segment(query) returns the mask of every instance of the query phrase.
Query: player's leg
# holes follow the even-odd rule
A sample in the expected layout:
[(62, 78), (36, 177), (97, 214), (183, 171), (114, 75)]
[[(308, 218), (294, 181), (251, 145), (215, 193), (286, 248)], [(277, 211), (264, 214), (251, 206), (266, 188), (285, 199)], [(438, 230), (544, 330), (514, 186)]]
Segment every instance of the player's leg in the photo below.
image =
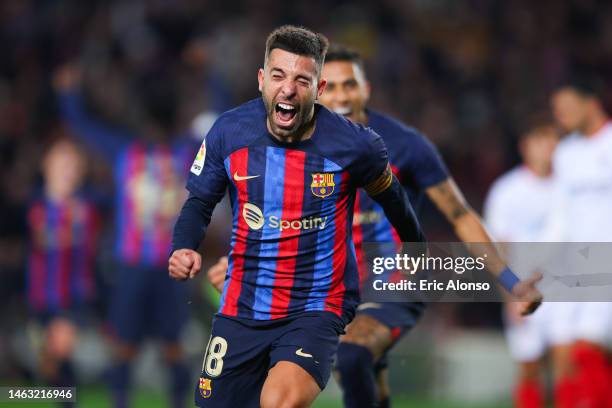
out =
[(340, 318), (331, 312), (308, 313), (294, 319), (280, 329), (281, 333), (272, 345), (268, 374), (261, 393), (260, 403), (262, 408), (295, 407), (307, 407), (311, 405), (319, 393), (326, 385), (330, 375), (334, 357), (338, 349), (338, 339), (340, 334), (344, 333), (344, 324)]
[(505, 332), (511, 356), (517, 363), (517, 375), (514, 386), (514, 406), (518, 408), (539, 408), (545, 406), (544, 391), (542, 376), (542, 359), (546, 351), (546, 344), (544, 320), (547, 304), (543, 305), (541, 310), (536, 311), (534, 315), (526, 317), (521, 317), (519, 312), (518, 303), (507, 303), (505, 310)]
[(553, 377), (555, 407), (562, 408), (572, 408), (576, 406), (576, 382), (574, 376), (574, 372), (572, 360), (572, 348), (570, 344), (564, 344), (560, 345), (554, 345), (549, 348), (550, 360), (551, 360)]
[(287, 361), (278, 361), (269, 371), (261, 393), (260, 404), (261, 408), (298, 408), (309, 407), (320, 393), (321, 389), (313, 377), (304, 369), (293, 362)]
[(185, 406), (185, 398), (191, 386), (189, 368), (186, 362), (183, 350), (179, 340), (189, 318), (187, 286), (182, 282), (177, 282), (170, 279), (165, 272), (161, 270), (154, 273), (157, 279), (154, 294), (151, 300), (154, 304), (150, 305), (149, 312), (155, 315), (154, 324), (158, 336), (162, 341), (162, 357), (168, 369), (168, 373), (171, 405), (174, 408), (179, 408)]
[(601, 344), (585, 340), (581, 340), (574, 343), (572, 353), (575, 366), (578, 388), (578, 395), (580, 406), (587, 408), (606, 407), (605, 402), (609, 400), (610, 384), (609, 372), (606, 348)]
[[(40, 356), (40, 373), (46, 383), (51, 386), (68, 387), (72, 387), (76, 385), (76, 377), (72, 362), (72, 357), (77, 343), (78, 329), (74, 319), (70, 317), (59, 315), (48, 315), (42, 318), (42, 322), (45, 327), (43, 339), (44, 341)], [(58, 406), (67, 407), (73, 407), (74, 403), (63, 402)]]
[(595, 407), (606, 407), (610, 402), (610, 373), (606, 346), (612, 333), (612, 303), (602, 302), (585, 302), (578, 304), (578, 319), (576, 323), (576, 341), (573, 347), (573, 357), (579, 390), (579, 403), (588, 408)]
[(391, 408), (390, 395), (390, 389), (388, 375), (388, 370), (385, 357), (382, 358), (385, 360), (385, 364), (381, 365), (379, 360), (375, 368), (377, 389), (378, 393), (378, 408)]
[(131, 387), (131, 366), (138, 353), (138, 344), (129, 342), (116, 336), (113, 340), (113, 363), (108, 374), (108, 379), (112, 394), (113, 404), (114, 408), (124, 408), (129, 406), (129, 394)]
[(129, 394), (131, 387), (131, 366), (138, 352), (139, 345), (145, 333), (145, 328), (149, 325), (148, 300), (148, 293), (150, 289), (150, 280), (145, 268), (123, 266), (120, 270), (113, 290), (110, 307), (110, 319), (113, 332), (113, 364), (109, 372), (109, 382), (115, 408), (121, 408), (129, 406)]
[(269, 348), (277, 333), (266, 327), (252, 327), (237, 320), (218, 316), (214, 319), (211, 332), (211, 336), (206, 347), (200, 376), (196, 384), (194, 396), (196, 406), (203, 407), (226, 408), (242, 407), (247, 408), (259, 408), (260, 395), (269, 368)]
[(45, 331), (45, 340), (41, 355), (41, 373), (49, 384), (56, 386), (74, 386), (76, 380), (71, 360), (77, 340), (77, 335), (78, 331), (74, 322), (64, 317), (54, 317), (49, 322)]
[(349, 408), (362, 406), (367, 407), (374, 406), (379, 398), (376, 388), (375, 363), (393, 343), (393, 339), (391, 329), (373, 317), (363, 314), (358, 314), (352, 322), (347, 326), (346, 335), (342, 336), (338, 350), (335, 368), (339, 383), (343, 391), (344, 406)]
[(377, 382), (376, 366), (384, 355), (400, 337), (414, 327), (424, 312), (424, 304), (419, 302), (408, 303), (365, 303), (359, 306), (356, 317), (347, 328), (347, 334), (341, 337), (335, 369), (343, 392), (343, 400), (346, 407), (372, 406), (378, 402), (389, 405), (389, 385), (384, 376), (380, 377)]
[(185, 400), (187, 393), (191, 386), (190, 375), (190, 370), (184, 359), (184, 354), (182, 348), (178, 342), (174, 341), (175, 342), (165, 342), (162, 346), (162, 356), (169, 372), (171, 399), (171, 406), (174, 408), (184, 407), (186, 402)]
[(517, 380), (514, 399), (516, 408), (541, 408), (545, 406), (544, 400), (543, 383), (542, 375), (543, 369), (542, 359), (531, 361), (522, 361), (518, 363)]
[(575, 336), (576, 310), (576, 304), (569, 302), (551, 302), (544, 303), (536, 313), (544, 312), (544, 324), (546, 324), (546, 337), (548, 338), (550, 359), (552, 367), (554, 390), (554, 401), (555, 407), (562, 408), (573, 408), (577, 406), (577, 384), (575, 374), (575, 368), (572, 359), (572, 345)]

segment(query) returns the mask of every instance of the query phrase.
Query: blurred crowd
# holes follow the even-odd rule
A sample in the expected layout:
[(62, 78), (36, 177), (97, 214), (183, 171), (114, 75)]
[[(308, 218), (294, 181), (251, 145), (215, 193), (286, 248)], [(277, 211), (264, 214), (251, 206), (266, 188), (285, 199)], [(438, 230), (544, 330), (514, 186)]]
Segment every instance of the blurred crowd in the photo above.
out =
[[(53, 140), (76, 137), (58, 100), (67, 87), (79, 87), (85, 111), (109, 127), (127, 129), (139, 139), (171, 142), (180, 136), (194, 139), (195, 147), (216, 115), (257, 95), (256, 71), (263, 60), (265, 36), (276, 26), (287, 23), (300, 24), (328, 35), (331, 41), (353, 46), (364, 54), (373, 91), (371, 106), (417, 127), (438, 146), (451, 171), (472, 205), (479, 209), (489, 184), (518, 160), (515, 149), (517, 137), (533, 115), (548, 111), (548, 97), (555, 84), (584, 67), (605, 76), (612, 68), (612, 3), (595, 0), (537, 1), (433, 0), (327, 1), (284, 2), (273, 0), (204, 1), (200, 0), (82, 1), (73, 0), (47, 1), (0, 1), (0, 282), (0, 354), (7, 349), (8, 333), (27, 319), (25, 267), (29, 248), (28, 209), (42, 185), (43, 157)], [(99, 283), (97, 311), (102, 321), (105, 314), (105, 287), (113, 285), (114, 210), (111, 205), (101, 205), (103, 222), (96, 262)], [(113, 163), (102, 161), (95, 149), (85, 149), (87, 173), (84, 184), (106, 203), (114, 201)], [(425, 228), (431, 240), (456, 240), (437, 217), (430, 217), (425, 209)], [(227, 231), (222, 228), (215, 238), (222, 242), (215, 256), (226, 248)], [(605, 103), (612, 102), (612, 82), (608, 82)], [(79, 80), (67, 77), (66, 65)], [(11, 367), (10, 363), (0, 367), (0, 375)], [(9, 357), (0, 355), (0, 361), (9, 362)]]

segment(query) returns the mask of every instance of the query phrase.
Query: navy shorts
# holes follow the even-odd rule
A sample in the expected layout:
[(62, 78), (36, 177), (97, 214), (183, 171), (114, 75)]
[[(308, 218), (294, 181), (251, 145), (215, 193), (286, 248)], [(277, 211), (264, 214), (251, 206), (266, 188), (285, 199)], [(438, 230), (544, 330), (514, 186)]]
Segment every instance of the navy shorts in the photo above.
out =
[(391, 331), (393, 342), (377, 362), (375, 362), (375, 368), (379, 370), (387, 367), (387, 354), (394, 344), (413, 328), (420, 319), (424, 312), (426, 304), (422, 302), (383, 302), (379, 303), (371, 302), (366, 302), (359, 305), (357, 309), (356, 316), (363, 315), (369, 316), (388, 327)]
[(200, 407), (259, 407), (261, 391), (269, 370), (279, 361), (289, 361), (297, 364), (308, 372), (315, 380), (320, 388), (324, 388), (329, 378), (333, 361), (337, 350), (339, 336), (344, 333), (344, 324), (341, 318), (330, 312), (305, 312), (299, 316), (263, 322), (217, 315), (213, 322), (211, 335), (204, 358), (201, 375), (195, 389), (195, 404)]
[(137, 266), (125, 266), (120, 269), (113, 291), (110, 309), (110, 318), (115, 334), (120, 340), (130, 343), (138, 343), (146, 336), (152, 336), (169, 343), (178, 341), (179, 336), (189, 317), (189, 310), (186, 284), (171, 279), (166, 268)]

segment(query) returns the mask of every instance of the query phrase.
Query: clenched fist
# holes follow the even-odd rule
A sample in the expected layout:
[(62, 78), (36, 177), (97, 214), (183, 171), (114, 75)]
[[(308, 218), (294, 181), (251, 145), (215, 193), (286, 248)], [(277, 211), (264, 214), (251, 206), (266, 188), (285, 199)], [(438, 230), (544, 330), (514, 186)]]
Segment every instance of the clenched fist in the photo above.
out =
[(184, 280), (195, 277), (200, 271), (202, 264), (202, 256), (197, 252), (190, 249), (180, 249), (173, 252), (169, 260), (169, 276), (176, 280)]

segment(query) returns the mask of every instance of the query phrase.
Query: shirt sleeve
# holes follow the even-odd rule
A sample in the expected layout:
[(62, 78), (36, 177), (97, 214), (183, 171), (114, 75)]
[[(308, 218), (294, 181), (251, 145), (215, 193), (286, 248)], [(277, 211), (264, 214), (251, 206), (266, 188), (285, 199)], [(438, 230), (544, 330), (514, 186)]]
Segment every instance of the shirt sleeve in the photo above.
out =
[(425, 238), (411, 206), (407, 195), (392, 172), (388, 160), (388, 154), (382, 138), (369, 128), (362, 128), (363, 134), (358, 136), (361, 143), (356, 149), (362, 149), (357, 156), (352, 175), (355, 179), (356, 187), (363, 187), (366, 191), (383, 209), (387, 217), (404, 242), (424, 242)]
[(356, 186), (365, 188), (369, 195), (374, 195), (385, 190), (391, 183), (391, 176), (386, 147), (382, 138), (372, 130), (368, 128), (363, 128), (360, 135), (355, 135), (361, 142), (357, 149), (357, 155), (352, 167), (351, 175)]
[(414, 180), (414, 184), (420, 188), (425, 189), (446, 180), (449, 176), (448, 171), (443, 161), (439, 152), (432, 142), (423, 135), (416, 131), (412, 143), (406, 147), (406, 152), (402, 155), (405, 159), (402, 167), (400, 168), (401, 180), (406, 180), (410, 179)]
[(199, 244), (205, 237), (215, 205), (221, 200), (224, 195), (228, 182), (223, 160), (222, 139), (223, 134), (218, 120), (211, 129), (200, 147), (191, 167), (187, 184), (190, 195), (182, 208), (174, 228), (171, 253), (178, 249), (188, 248), (194, 250), (198, 248)]
[(386, 188), (375, 195), (370, 195), (383, 209), (387, 218), (393, 226), (403, 242), (425, 242), (425, 238), (415, 214), (412, 208), (407, 194), (400, 184), (396, 177), (391, 174), (390, 176), (391, 180)]
[(194, 196), (190, 195), (184, 204), (174, 227), (172, 241), (172, 247), (170, 255), (176, 250), (181, 249), (188, 249), (197, 250), (201, 241), (204, 239), (214, 208), (213, 204), (205, 202)]
[(187, 184), (187, 188), (192, 195), (207, 203), (216, 204), (223, 198), (229, 181), (224, 164), (223, 147), (223, 134), (222, 125), (218, 119), (215, 124), (208, 133), (199, 150), (191, 167)]

